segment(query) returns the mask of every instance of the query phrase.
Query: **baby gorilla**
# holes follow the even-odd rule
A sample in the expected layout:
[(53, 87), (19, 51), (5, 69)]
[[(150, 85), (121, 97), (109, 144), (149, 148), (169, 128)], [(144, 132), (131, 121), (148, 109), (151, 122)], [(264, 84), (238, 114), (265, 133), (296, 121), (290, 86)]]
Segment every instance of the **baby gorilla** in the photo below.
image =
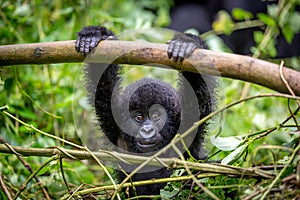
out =
[[(151, 155), (165, 146), (172, 140), (177, 133), (183, 133), (197, 121), (212, 112), (212, 108), (214, 103), (214, 86), (215, 81), (212, 77), (190, 72), (181, 72), (179, 78), (179, 89), (177, 90), (170, 85), (160, 80), (156, 79), (145, 78), (129, 85), (122, 92), (121, 85), (120, 65), (110, 64), (107, 68), (105, 64), (97, 63), (88, 63), (85, 71), (90, 102), (95, 109), (97, 120), (99, 121), (101, 128), (107, 137), (113, 144), (117, 146), (119, 151), (137, 153), (144, 153), (141, 155)], [(208, 48), (205, 44), (199, 37), (189, 34), (177, 34), (173, 39), (168, 42), (168, 57), (173, 58), (174, 62), (179, 62), (191, 55), (196, 48)], [(97, 46), (100, 41), (107, 39), (116, 39), (113, 33), (104, 27), (94, 26), (84, 27), (78, 34), (78, 38), (75, 45), (77, 51), (86, 56)], [(204, 138), (206, 124), (201, 124), (195, 132), (196, 133), (190, 135), (188, 144), (190, 153), (194, 158), (199, 159), (205, 158), (205, 152), (202, 145)], [(135, 181), (166, 177), (171, 175), (172, 171), (165, 168), (152, 168), (152, 171), (135, 174), (131, 180)], [(149, 186), (137, 186), (135, 191), (130, 190), (130, 196), (135, 194), (142, 195), (159, 194), (160, 189), (163, 188), (164, 184), (154, 184)], [(128, 173), (137, 166), (126, 164), (122, 164), (123, 169)], [(127, 176), (118, 171), (118, 179), (122, 180)], [(167, 152), (162, 156), (175, 156), (171, 152)]]
[[(113, 100), (118, 99), (117, 103), (113, 101), (114, 106), (112, 108), (114, 115), (115, 122), (120, 122), (120, 127), (123, 132), (122, 136), (124, 136), (117, 141), (118, 146), (122, 143), (123, 150), (138, 153), (148, 153), (156, 151), (160, 149), (170, 142), (176, 133), (174, 129), (178, 130), (179, 126), (181, 113), (180, 98), (175, 90), (168, 84), (157, 79), (144, 78), (128, 86), (120, 98), (115, 98), (113, 94)], [(120, 92), (116, 88), (115, 91)]]

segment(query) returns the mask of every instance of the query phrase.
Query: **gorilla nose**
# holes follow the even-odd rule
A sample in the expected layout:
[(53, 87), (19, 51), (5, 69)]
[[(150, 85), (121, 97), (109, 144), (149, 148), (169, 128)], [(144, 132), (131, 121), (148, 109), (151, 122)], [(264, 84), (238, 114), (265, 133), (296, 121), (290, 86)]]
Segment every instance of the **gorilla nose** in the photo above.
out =
[(150, 138), (154, 136), (156, 132), (155, 128), (151, 125), (144, 125), (140, 130), (140, 136), (145, 139), (146, 139)]

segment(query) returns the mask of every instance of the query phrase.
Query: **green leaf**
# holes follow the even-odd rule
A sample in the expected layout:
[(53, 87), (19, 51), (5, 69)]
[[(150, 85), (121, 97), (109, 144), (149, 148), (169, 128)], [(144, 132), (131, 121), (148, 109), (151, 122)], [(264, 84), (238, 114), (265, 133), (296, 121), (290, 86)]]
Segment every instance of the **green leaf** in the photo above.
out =
[(171, 191), (161, 190), (160, 189), (160, 194), (162, 199), (172, 199), (172, 197), (174, 197), (177, 193), (178, 195), (178, 190), (175, 190), (175, 189)]
[(19, 16), (25, 16), (30, 14), (30, 5), (28, 4), (24, 4), (19, 6), (18, 6), (14, 12), (14, 15)]
[(237, 160), (241, 157), (248, 146), (248, 144), (245, 144), (237, 148), (227, 156), (221, 161), (221, 164), (228, 165), (226, 164), (231, 164)]
[(218, 137), (212, 136), (210, 139), (213, 145), (217, 147), (219, 149), (225, 151), (230, 151), (236, 149), (244, 140), (243, 141), (243, 136), (238, 136), (222, 137)]
[(290, 27), (286, 27), (281, 30), (283, 35), (285, 39), (288, 43), (291, 43), (294, 36), (294, 33)]
[[(33, 131), (30, 127), (23, 125), (22, 124), (19, 128), (19, 132), (26, 133), (32, 133)], [(31, 121), (27, 123), (29, 124), (29, 125), (34, 127), (38, 127), (38, 125), (36, 121)]]
[(272, 5), (268, 5), (267, 8), (267, 12), (269, 16), (275, 19), (278, 17), (278, 11), (279, 9), (277, 4), (270, 4)]
[(260, 13), (256, 15), (258, 16), (256, 17), (260, 18), (258, 19), (268, 26), (273, 27), (277, 24), (276, 23), (275, 20), (268, 15), (263, 13)]
[(0, 190), (0, 199), (4, 200), (8, 200), (8, 199), (5, 193), (3, 192), (5, 191)]
[(264, 36), (263, 32), (259, 31), (254, 31), (253, 33), (254, 41), (258, 44), (261, 42)]
[(215, 31), (218, 32), (225, 33), (223, 34), (229, 35), (233, 32), (234, 24), (232, 20), (230, 15), (225, 11), (219, 11), (218, 14), (218, 18), (217, 20), (213, 22), (212, 26)]
[(277, 51), (275, 45), (275, 39), (273, 38), (271, 39), (270, 39), (268, 44), (266, 48), (266, 50), (267, 54), (271, 56), (271, 57), (275, 57), (277, 55)]
[(232, 14), (233, 18), (240, 21), (252, 19), (253, 18), (253, 14), (250, 12), (240, 8), (235, 8), (232, 10)]
[(50, 172), (50, 167), (48, 166), (43, 167), (38, 173), (37, 176), (40, 176), (49, 172)]
[(298, 12), (293, 12), (295, 13), (291, 13), (289, 19), (290, 28), (295, 34), (300, 32), (300, 13)]

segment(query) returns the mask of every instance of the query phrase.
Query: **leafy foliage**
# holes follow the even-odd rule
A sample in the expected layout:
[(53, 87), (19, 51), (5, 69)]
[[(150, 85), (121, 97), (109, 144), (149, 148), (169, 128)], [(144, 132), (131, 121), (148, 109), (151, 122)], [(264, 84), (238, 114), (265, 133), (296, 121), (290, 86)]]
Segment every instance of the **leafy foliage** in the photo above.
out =
[[(275, 183), (273, 179), (262, 179), (216, 175), (198, 179), (199, 183), (221, 199), (231, 199), (248, 198), (255, 194), (254, 198), (261, 198), (273, 183), (268, 194), (270, 198), (294, 198), (299, 192), (295, 177), (297, 160), (292, 156), (299, 144), (299, 112), (295, 112), (298, 107), (295, 101), (268, 97), (245, 102), (229, 109), (212, 121), (207, 142), (210, 160), (247, 168), (255, 166), (259, 168), (266, 166), (280, 178)], [(73, 118), (74, 112), (83, 119), (88, 117), (89, 110), (86, 106), (83, 82), (79, 82), (75, 88), (74, 82), (81, 79), (81, 64), (61, 64), (59, 65), (40, 65), (14, 66), (0, 68), (0, 142), (25, 147), (63, 147), (71, 149), (75, 147), (53, 138), (43, 135), (28, 126), (32, 125), (40, 130), (79, 145), (83, 144), (80, 136), (85, 134), (87, 124), (80, 124), (80, 129), (76, 129)], [(125, 30), (155, 26), (166, 26), (170, 22), (169, 13), (172, 1), (123, 0), (81, 1), (62, 1), (58, 0), (34, 1), (8, 1), (2, 0), (0, 4), (0, 45), (75, 39), (77, 31), (87, 25), (105, 25), (117, 33)], [(93, 162), (62, 159), (54, 159), (47, 164), (48, 158), (33, 156), (20, 159), (18, 156), (0, 153), (0, 176), (12, 195), (23, 189), (18, 198), (25, 199), (42, 199), (46, 196), (42, 189), (47, 187), (47, 193), (54, 199), (69, 195), (68, 186), (72, 191), (112, 184), (100, 166)], [(261, 30), (254, 32), (253, 36), (256, 44), (252, 49), (254, 56), (262, 58), (276, 57), (276, 37), (281, 33), (289, 43), (295, 35), (300, 32), (300, 15), (296, 8), (300, 5), (300, 1), (278, 1), (281, 3), (268, 6), (268, 13), (260, 13), (256, 16), (245, 10), (236, 7), (231, 14), (223, 11), (213, 25), (215, 33), (206, 38), (213, 49), (219, 47), (224, 51), (228, 50), (217, 35), (220, 33), (231, 34), (240, 28), (241, 22), (245, 27), (253, 25), (255, 16), (260, 22)], [(242, 97), (271, 92), (267, 89), (251, 85), (250, 90), (246, 83), (224, 79), (221, 87), (219, 103), (220, 107), (238, 100)], [(161, 191), (161, 198), (185, 199), (189, 198), (208, 199), (213, 198), (191, 180), (171, 182)], [(111, 196), (110, 191), (100, 191), (96, 194), (88, 194), (89, 198), (95, 197), (105, 199)], [(33, 172), (28, 171), (28, 166), (36, 173), (42, 188), (36, 180), (30, 180), (26, 188), (21, 188)], [(300, 69), (299, 57), (287, 60), (295, 68)], [(186, 174), (186, 169), (174, 171), (173, 177), (179, 177)], [(129, 79), (134, 80), (140, 76), (139, 72), (129, 74)], [(0, 189), (0, 199), (8, 199), (6, 193)], [(175, 75), (158, 74), (173, 81)], [(73, 110), (73, 100), (80, 102)], [(12, 114), (16, 119), (8, 116), (5, 111)], [(156, 73), (155, 68), (146, 73), (152, 73)], [(288, 123), (282, 123), (288, 118)], [(78, 86), (83, 88), (74, 90)], [(20, 121), (27, 122), (23, 125)], [(26, 165), (20, 161), (25, 161)]]

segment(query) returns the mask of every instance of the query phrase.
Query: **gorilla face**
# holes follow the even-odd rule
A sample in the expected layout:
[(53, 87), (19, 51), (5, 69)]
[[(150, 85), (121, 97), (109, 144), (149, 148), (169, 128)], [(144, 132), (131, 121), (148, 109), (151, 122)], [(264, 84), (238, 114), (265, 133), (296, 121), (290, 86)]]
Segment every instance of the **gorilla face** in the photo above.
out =
[(132, 120), (136, 125), (136, 127), (134, 135), (136, 135), (137, 149), (141, 151), (142, 152), (149, 152), (154, 151), (160, 146), (162, 139), (163, 141), (163, 137), (160, 133), (160, 132), (165, 125), (165, 124), (167, 120), (167, 115), (165, 109), (161, 106), (157, 104), (155, 104), (148, 110), (143, 109), (143, 110), (138, 109), (130, 111), (131, 118)]
[(175, 89), (171, 85), (156, 79), (150, 79), (146, 78), (129, 85), (121, 96), (116, 96), (120, 99), (116, 101), (118, 105), (114, 106), (120, 109), (118, 112), (114, 112), (116, 121), (121, 120), (121, 128), (125, 135), (125, 139), (127, 143), (128, 150), (132, 152), (138, 152), (145, 153), (157, 151), (170, 142), (176, 134), (179, 127), (181, 115), (181, 106), (180, 99)]

